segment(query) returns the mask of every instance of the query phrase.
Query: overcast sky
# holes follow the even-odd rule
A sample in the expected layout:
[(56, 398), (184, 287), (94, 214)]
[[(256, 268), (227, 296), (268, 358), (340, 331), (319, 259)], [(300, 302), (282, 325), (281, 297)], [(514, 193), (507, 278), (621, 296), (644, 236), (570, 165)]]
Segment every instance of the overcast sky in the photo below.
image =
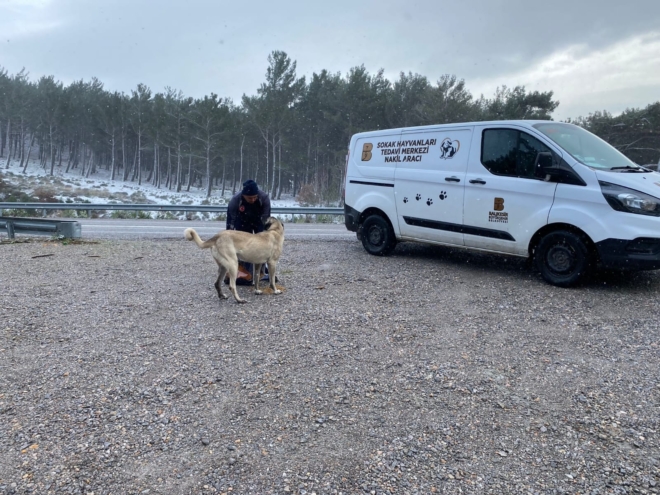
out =
[(560, 105), (553, 115), (556, 121), (604, 109), (616, 114), (628, 107), (643, 107), (660, 99), (660, 0), (468, 0), (456, 1), (434, 0), (242, 0), (0, 0), (0, 64), (13, 75), (25, 66), (32, 80), (48, 74), (67, 84), (75, 80), (99, 78), (108, 90), (128, 92), (142, 82), (158, 93), (168, 86), (182, 91), (187, 96), (200, 97), (212, 92), (240, 103), (242, 94), (253, 95), (265, 78), (268, 53), (281, 49), (297, 62), (299, 77), (326, 69), (344, 74), (352, 67), (363, 64), (372, 73), (382, 68), (392, 82), (401, 71), (423, 74), (433, 83), (446, 72), (464, 80), (472, 95), (491, 97), (498, 86), (524, 85), (528, 90), (553, 91)]

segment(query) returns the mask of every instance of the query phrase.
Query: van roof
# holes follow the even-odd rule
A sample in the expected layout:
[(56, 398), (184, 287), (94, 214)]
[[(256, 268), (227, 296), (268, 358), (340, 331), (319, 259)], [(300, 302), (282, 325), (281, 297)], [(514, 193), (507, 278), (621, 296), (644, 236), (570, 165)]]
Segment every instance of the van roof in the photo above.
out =
[(524, 127), (530, 128), (535, 124), (544, 123), (565, 124), (567, 123), (545, 120), (498, 120), (494, 121), (485, 121), (461, 122), (442, 124), (435, 124), (422, 126), (404, 127), (367, 131), (354, 134), (354, 136), (360, 136), (367, 135), (371, 136), (380, 135), (387, 135), (398, 132), (413, 130), (428, 130), (439, 129), (463, 126), (488, 125), (492, 125), (515, 124)]

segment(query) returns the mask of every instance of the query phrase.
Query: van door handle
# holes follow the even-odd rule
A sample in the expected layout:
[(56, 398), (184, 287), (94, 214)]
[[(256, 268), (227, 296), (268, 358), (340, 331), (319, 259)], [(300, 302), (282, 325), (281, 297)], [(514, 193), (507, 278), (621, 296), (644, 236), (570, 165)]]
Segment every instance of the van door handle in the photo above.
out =
[(454, 182), (460, 182), (460, 179), (456, 177), (445, 177), (445, 181)]
[(472, 179), (474, 180), (469, 180), (469, 183), (474, 184), (486, 184), (486, 181), (485, 181), (481, 179)]

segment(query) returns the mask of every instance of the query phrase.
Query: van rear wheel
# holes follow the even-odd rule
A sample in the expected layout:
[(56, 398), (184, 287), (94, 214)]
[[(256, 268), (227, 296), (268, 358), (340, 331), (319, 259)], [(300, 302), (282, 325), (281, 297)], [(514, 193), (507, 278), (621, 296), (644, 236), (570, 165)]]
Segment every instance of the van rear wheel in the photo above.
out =
[(362, 230), (361, 235), (362, 243), (366, 251), (373, 255), (382, 256), (386, 255), (392, 252), (396, 245), (396, 239), (392, 228), (388, 221), (379, 215), (374, 214), (367, 217), (362, 224)]
[(580, 236), (568, 231), (555, 231), (544, 236), (540, 241), (535, 251), (535, 259), (536, 265), (542, 276), (548, 283), (561, 287), (569, 287), (575, 285), (581, 281), (589, 269), (589, 254), (585, 243)]

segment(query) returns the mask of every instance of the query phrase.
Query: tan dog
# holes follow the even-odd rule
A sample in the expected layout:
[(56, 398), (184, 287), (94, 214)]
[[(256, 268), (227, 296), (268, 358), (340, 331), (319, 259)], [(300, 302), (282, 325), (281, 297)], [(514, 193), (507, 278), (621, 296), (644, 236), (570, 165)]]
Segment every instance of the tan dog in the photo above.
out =
[(212, 254), (219, 268), (218, 277), (215, 283), (215, 287), (219, 297), (225, 299), (229, 297), (222, 292), (222, 283), (227, 273), (229, 274), (229, 288), (238, 303), (247, 302), (240, 298), (236, 289), (236, 282), (239, 260), (254, 264), (253, 278), (255, 285), (255, 294), (263, 294), (259, 287), (261, 268), (264, 263), (268, 265), (270, 286), (274, 294), (281, 294), (275, 284), (277, 263), (282, 252), (284, 239), (284, 224), (276, 218), (270, 216), (265, 223), (266, 231), (255, 234), (240, 231), (228, 230), (222, 231), (206, 241), (202, 241), (194, 229), (189, 228), (184, 231), (184, 235), (187, 240), (194, 240), (198, 247), (204, 249), (211, 248)]

